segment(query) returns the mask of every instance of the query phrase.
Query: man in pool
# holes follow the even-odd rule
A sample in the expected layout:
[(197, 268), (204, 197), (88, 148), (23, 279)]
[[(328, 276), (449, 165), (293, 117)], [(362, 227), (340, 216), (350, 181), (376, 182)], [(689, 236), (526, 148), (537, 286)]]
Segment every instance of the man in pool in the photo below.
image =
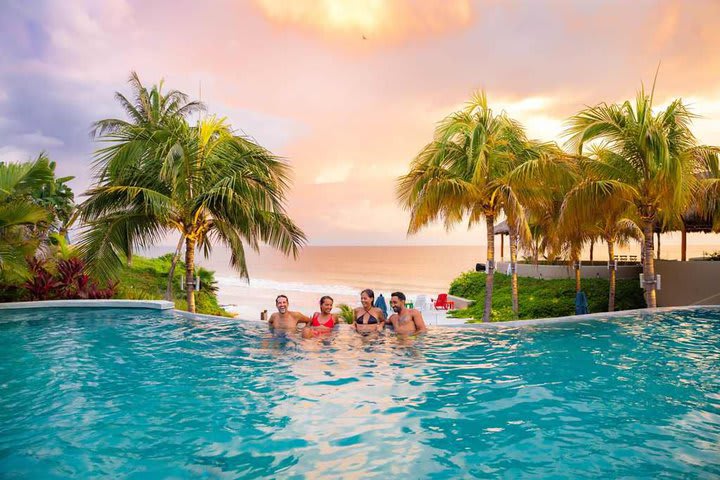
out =
[(309, 324), (311, 319), (299, 312), (288, 311), (289, 301), (287, 296), (283, 295), (279, 295), (276, 299), (276, 305), (278, 312), (272, 314), (269, 319), (268, 323), (271, 329), (295, 332), (299, 323)]
[(393, 326), (396, 333), (400, 335), (410, 335), (428, 331), (421, 312), (415, 309), (405, 308), (406, 296), (401, 292), (394, 292), (391, 296), (391, 307), (395, 313), (388, 320)]

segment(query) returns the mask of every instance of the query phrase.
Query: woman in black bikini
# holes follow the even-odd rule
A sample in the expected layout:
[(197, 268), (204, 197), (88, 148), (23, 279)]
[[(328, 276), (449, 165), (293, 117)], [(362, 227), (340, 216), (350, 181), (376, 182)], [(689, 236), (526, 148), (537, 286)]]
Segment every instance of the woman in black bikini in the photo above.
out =
[(373, 290), (366, 289), (361, 292), (361, 302), (362, 306), (354, 309), (355, 322), (353, 326), (358, 333), (365, 334), (373, 332), (378, 332), (383, 330), (385, 321), (385, 317), (382, 311), (378, 308), (373, 306), (375, 296)]

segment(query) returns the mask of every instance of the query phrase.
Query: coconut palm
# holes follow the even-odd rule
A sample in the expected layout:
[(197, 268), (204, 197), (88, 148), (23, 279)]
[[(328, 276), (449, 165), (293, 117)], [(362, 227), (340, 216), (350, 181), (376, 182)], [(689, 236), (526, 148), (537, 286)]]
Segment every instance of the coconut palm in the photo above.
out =
[(32, 194), (53, 181), (53, 176), (47, 158), (41, 154), (35, 161), (23, 163), (8, 163), (0, 162), (0, 276), (8, 281), (24, 279), (29, 275), (26, 258), (33, 255), (39, 244), (39, 239), (33, 233), (32, 228), (40, 224), (46, 224), (52, 221), (52, 215), (48, 210), (37, 204)]
[(700, 181), (696, 190), (696, 194), (691, 207), (694, 213), (710, 221), (714, 232), (720, 232), (720, 148), (712, 147), (702, 147), (695, 149), (696, 169), (696, 175)]
[[(205, 111), (205, 105), (198, 101), (190, 101), (186, 94), (177, 90), (171, 90), (167, 93), (163, 92), (163, 80), (149, 89), (143, 85), (137, 73), (132, 71), (128, 80), (132, 93), (130, 99), (119, 92), (115, 92), (115, 98), (129, 117), (129, 121), (115, 118), (104, 119), (96, 122), (92, 125), (91, 132), (92, 137), (104, 141), (116, 141), (112, 135), (123, 129), (132, 128), (143, 128), (147, 130), (146, 135), (151, 135), (154, 130), (162, 128), (171, 122), (188, 117), (193, 113)], [(165, 298), (169, 300), (173, 300), (173, 282), (175, 269), (179, 260), (185, 238), (180, 237), (173, 256), (168, 274)], [(127, 253), (128, 263), (132, 258), (132, 250)], [(70, 224), (76, 220), (76, 216), (71, 219)]]
[(130, 121), (113, 118), (103, 119), (92, 124), (91, 135), (96, 138), (112, 133), (127, 127), (134, 127), (143, 126), (147, 128), (155, 128), (162, 127), (166, 122), (179, 118), (185, 118), (193, 113), (205, 111), (204, 103), (197, 101), (190, 101), (185, 93), (175, 90), (163, 93), (163, 80), (149, 89), (143, 85), (137, 73), (133, 71), (130, 75), (128, 82), (132, 90), (132, 101), (120, 92), (115, 92), (115, 98), (129, 117)]
[(631, 205), (624, 197), (617, 195), (604, 195), (602, 190), (608, 186), (602, 179), (592, 176), (593, 168), (587, 164), (597, 161), (608, 161), (608, 157), (616, 154), (612, 151), (600, 146), (592, 146), (588, 157), (581, 159), (580, 169), (584, 174), (583, 179), (568, 192), (563, 203), (562, 212), (563, 219), (571, 219), (575, 222), (584, 224), (586, 233), (593, 238), (599, 238), (606, 242), (608, 250), (609, 268), (609, 288), (608, 311), (614, 311), (616, 284), (616, 265), (614, 261), (616, 246), (624, 246), (632, 239), (638, 240), (642, 239), (642, 233), (637, 226), (635, 221), (631, 218), (632, 212)]
[(543, 143), (532, 141), (529, 147), (527, 158), (510, 172), (509, 181), (515, 185), (515, 189), (520, 196), (531, 236), (523, 244), (524, 248), (531, 252), (533, 260), (537, 265), (541, 252), (550, 262), (561, 255), (565, 247), (560, 219), (561, 207), (565, 195), (577, 181), (578, 174), (574, 158), (566, 153), (554, 143)]
[(587, 143), (600, 141), (613, 154), (588, 164), (589, 171), (593, 177), (600, 179), (595, 194), (596, 204), (602, 204), (601, 198), (618, 196), (631, 203), (632, 216), (638, 219), (644, 238), (644, 263), (643, 267), (646, 302), (649, 307), (656, 307), (656, 284), (652, 242), (654, 225), (661, 211), (668, 217), (681, 215), (696, 184), (693, 172), (693, 151), (696, 147), (696, 141), (690, 129), (690, 124), (693, 116), (679, 98), (663, 110), (653, 114), (653, 93), (647, 95), (642, 88), (638, 93), (634, 104), (629, 101), (619, 104), (610, 105), (603, 103), (580, 112), (570, 119), (567, 126), (568, 145), (580, 153)]
[(555, 185), (563, 185), (563, 178), (567, 170), (558, 162), (564, 158), (558, 146), (527, 139), (523, 129), (518, 122), (511, 121), (510, 126), (509, 142), (510, 170), (498, 180), (498, 194), (502, 203), (502, 210), (507, 218), (510, 244), (511, 282), (513, 313), (517, 316), (519, 312), (519, 301), (517, 267), (517, 252), (520, 244), (527, 245), (532, 242), (532, 234), (527, 207), (539, 198), (547, 195), (548, 189), (539, 187), (537, 178), (544, 178)]
[(414, 234), (426, 225), (442, 219), (447, 230), (467, 218), (470, 227), (485, 219), (487, 232), (487, 273), (483, 321), (490, 321), (495, 266), (494, 251), (494, 222), (503, 205), (502, 197), (498, 194), (499, 185), (498, 180), (509, 170), (512, 160), (508, 149), (514, 130), (512, 124), (504, 114), (495, 114), (488, 105), (485, 92), (477, 92), (463, 109), (448, 116), (436, 128), (434, 139), (422, 149), (412, 162), (408, 173), (398, 179), (397, 194), (400, 203), (411, 212), (408, 234)]
[(166, 118), (161, 127), (149, 129), (144, 125), (127, 125), (105, 136), (113, 144), (98, 151), (96, 156), (97, 184), (87, 192), (89, 197), (81, 206), (82, 218), (87, 226), (80, 239), (80, 246), (92, 271), (102, 278), (112, 277), (127, 259), (134, 248), (150, 246), (169, 232), (176, 231), (185, 247), (185, 261), (188, 311), (194, 312), (194, 269), (196, 249), (201, 249), (207, 257), (215, 243), (229, 247), (231, 254), (230, 264), (244, 277), (248, 277), (244, 243), (257, 251), (262, 241), (288, 254), (297, 255), (306, 238), (284, 211), (284, 198), (288, 185), (289, 166), (268, 151), (247, 138), (235, 134), (223, 118), (207, 117), (191, 127), (181, 116)]

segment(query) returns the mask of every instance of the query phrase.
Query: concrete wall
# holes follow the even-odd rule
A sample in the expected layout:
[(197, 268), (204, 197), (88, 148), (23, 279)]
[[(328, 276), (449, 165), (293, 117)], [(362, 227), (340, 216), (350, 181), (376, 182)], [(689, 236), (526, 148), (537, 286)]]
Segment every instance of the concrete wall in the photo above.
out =
[(666, 260), (660, 260), (655, 263), (657, 274), (661, 275), (661, 290), (657, 292), (657, 306), (705, 305), (720, 304), (720, 261), (690, 261), (686, 262)]
[[(517, 272), (519, 276), (537, 278), (551, 279), (564, 278), (575, 278), (574, 268), (567, 265), (538, 265), (519, 263), (517, 265)], [(607, 266), (581, 266), (581, 278), (609, 278), (609, 271)], [(625, 279), (638, 278), (643, 269), (638, 265), (630, 266), (618, 266), (617, 279)], [(497, 262), (497, 268), (496, 272), (505, 274), (508, 270), (509, 262)]]
[[(661, 275), (661, 289), (657, 293), (657, 303), (659, 307), (665, 307), (691, 305), (715, 305), (720, 304), (720, 261), (692, 261), (684, 262), (672, 260), (656, 260), (656, 273)], [(574, 278), (574, 268), (564, 265), (547, 265), (517, 264), (518, 276), (549, 279), (560, 278)], [(608, 270), (606, 266), (582, 266), (581, 271), (582, 278), (608, 278)], [(639, 275), (642, 271), (642, 266), (619, 266), (617, 279), (637, 279), (639, 285)], [(506, 274), (509, 262), (498, 262), (497, 272)]]

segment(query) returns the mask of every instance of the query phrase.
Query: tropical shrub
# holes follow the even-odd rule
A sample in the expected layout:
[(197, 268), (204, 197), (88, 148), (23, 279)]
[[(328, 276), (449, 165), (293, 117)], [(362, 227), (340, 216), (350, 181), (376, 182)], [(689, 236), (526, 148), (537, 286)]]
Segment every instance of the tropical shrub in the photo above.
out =
[(343, 320), (348, 324), (352, 324), (355, 320), (354, 316), (354, 312), (353, 308), (346, 304), (340, 304), (336, 307), (341, 311), (338, 313), (338, 317)]
[(58, 260), (54, 266), (48, 261), (35, 258), (28, 261), (32, 276), (23, 285), (29, 300), (78, 299), (111, 299), (115, 292), (116, 282), (112, 282), (102, 287), (86, 273), (84, 262), (78, 258), (72, 258), (65, 260)]

